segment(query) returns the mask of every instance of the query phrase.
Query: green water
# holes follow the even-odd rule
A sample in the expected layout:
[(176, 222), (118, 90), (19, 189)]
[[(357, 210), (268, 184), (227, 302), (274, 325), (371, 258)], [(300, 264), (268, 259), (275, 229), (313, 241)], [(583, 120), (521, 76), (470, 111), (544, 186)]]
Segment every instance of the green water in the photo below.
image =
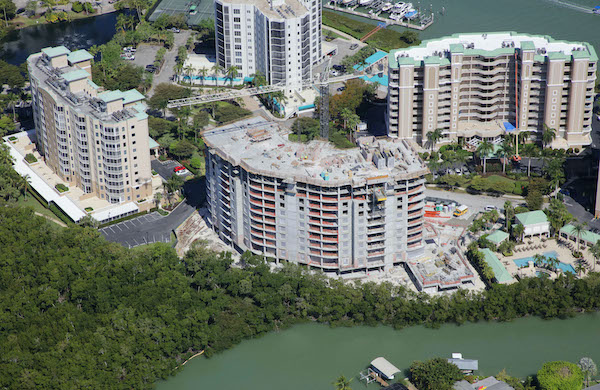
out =
[[(476, 32), (515, 31), (525, 33), (549, 35), (556, 39), (591, 42), (596, 49), (600, 51), (600, 16), (588, 13), (595, 5), (600, 5), (600, 0), (579, 0), (566, 2), (551, 0), (433, 0), (420, 2), (420, 9), (426, 8), (428, 13), (431, 6), (435, 14), (435, 23), (420, 34), (421, 39), (429, 39), (462, 32)], [(354, 18), (375, 24), (378, 22), (345, 14)], [(439, 14), (443, 6), (446, 10), (444, 15)], [(393, 28), (402, 31), (402, 27), (394, 26)], [(411, 0), (416, 7), (418, 2)]]
[(419, 326), (397, 331), (388, 327), (375, 327), (331, 328), (325, 325), (309, 324), (300, 325), (278, 333), (271, 333), (262, 338), (246, 341), (230, 350), (209, 359), (198, 357), (187, 364), (183, 370), (174, 377), (157, 385), (158, 390), (227, 389), (261, 390), (268, 389), (307, 390), (330, 390), (332, 381), (341, 374), (354, 378), (375, 357), (384, 356), (401, 369), (406, 369), (413, 360), (424, 359), (437, 356), (449, 357), (452, 352), (462, 352), (464, 357), (479, 359), (480, 374), (494, 375), (504, 368), (512, 375), (523, 377), (535, 373), (544, 361), (555, 360), (577, 361), (585, 355), (600, 362), (600, 314), (578, 316), (572, 319), (545, 321), (535, 318), (527, 318), (508, 323), (487, 323), (467, 324), (462, 326), (446, 325), (438, 329), (427, 329)]

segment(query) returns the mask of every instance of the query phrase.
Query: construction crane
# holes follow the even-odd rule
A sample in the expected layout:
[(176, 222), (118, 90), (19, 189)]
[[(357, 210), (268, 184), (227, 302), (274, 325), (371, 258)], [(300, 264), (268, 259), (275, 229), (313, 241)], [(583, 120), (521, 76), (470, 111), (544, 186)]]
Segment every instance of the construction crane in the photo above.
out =
[(320, 137), (324, 139), (329, 139), (329, 123), (330, 119), (329, 106), (329, 75), (331, 64), (332, 57), (329, 57), (327, 64), (323, 72), (321, 73), (319, 82), (320, 104), (319, 114), (320, 128)]

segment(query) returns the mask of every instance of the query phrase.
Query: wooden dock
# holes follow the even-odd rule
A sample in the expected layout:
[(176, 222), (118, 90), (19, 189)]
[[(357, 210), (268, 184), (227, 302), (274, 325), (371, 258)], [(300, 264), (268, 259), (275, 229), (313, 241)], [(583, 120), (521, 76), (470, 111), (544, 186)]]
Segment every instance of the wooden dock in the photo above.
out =
[(382, 378), (374, 372), (371, 371), (370, 374), (371, 377), (383, 387), (389, 387), (389, 384)]
[(396, 25), (413, 29), (420, 31), (423, 31), (434, 23), (434, 14), (431, 15), (431, 19), (426, 24), (418, 25), (407, 22), (397, 21), (392, 19), (361, 12), (359, 12), (352, 8), (335, 6), (329, 4), (325, 4), (324, 7), (332, 10), (346, 13), (386, 23), (388, 25)]

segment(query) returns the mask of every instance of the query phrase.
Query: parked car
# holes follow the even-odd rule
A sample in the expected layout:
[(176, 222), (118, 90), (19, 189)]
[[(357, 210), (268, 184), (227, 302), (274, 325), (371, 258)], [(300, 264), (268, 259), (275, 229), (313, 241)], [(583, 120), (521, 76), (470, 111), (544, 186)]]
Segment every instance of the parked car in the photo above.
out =
[(358, 48), (359, 45), (355, 43), (356, 44), (352, 44), (349, 48), (350, 50), (354, 50)]
[(337, 91), (342, 92), (347, 88), (344, 86), (340, 87), (337, 89)]
[(495, 207), (497, 206), (490, 205), (486, 205), (484, 209), (486, 211), (490, 211), (498, 209)]
[(335, 77), (335, 76), (339, 76), (339, 72), (337, 70), (333, 69), (330, 72), (331, 75)]
[(180, 31), (180, 29), (175, 27), (173, 27), (169, 30), (175, 33), (179, 33)]
[(124, 50), (122, 51), (126, 52), (130, 52), (135, 53), (137, 51), (136, 48), (132, 47), (126, 47), (122, 49)]
[(173, 168), (173, 173), (174, 171), (176, 175), (183, 175), (187, 173), (188, 173), (188, 171), (184, 166), (180, 165)]
[(457, 175), (462, 175), (463, 173), (461, 168), (456, 168), (455, 171)]

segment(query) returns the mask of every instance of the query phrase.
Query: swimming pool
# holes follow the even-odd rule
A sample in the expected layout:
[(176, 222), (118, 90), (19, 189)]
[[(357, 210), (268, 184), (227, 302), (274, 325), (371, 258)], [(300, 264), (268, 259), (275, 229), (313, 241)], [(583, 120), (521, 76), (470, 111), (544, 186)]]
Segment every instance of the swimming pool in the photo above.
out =
[[(515, 264), (519, 267), (526, 267), (529, 261), (536, 261), (531, 257), (527, 257), (525, 258), (521, 258), (513, 260)], [(565, 272), (569, 272), (573, 274), (577, 273), (572, 265), (560, 262), (558, 268)], [(551, 251), (543, 253), (544, 256), (554, 258), (558, 258), (558, 255), (556, 251)]]

